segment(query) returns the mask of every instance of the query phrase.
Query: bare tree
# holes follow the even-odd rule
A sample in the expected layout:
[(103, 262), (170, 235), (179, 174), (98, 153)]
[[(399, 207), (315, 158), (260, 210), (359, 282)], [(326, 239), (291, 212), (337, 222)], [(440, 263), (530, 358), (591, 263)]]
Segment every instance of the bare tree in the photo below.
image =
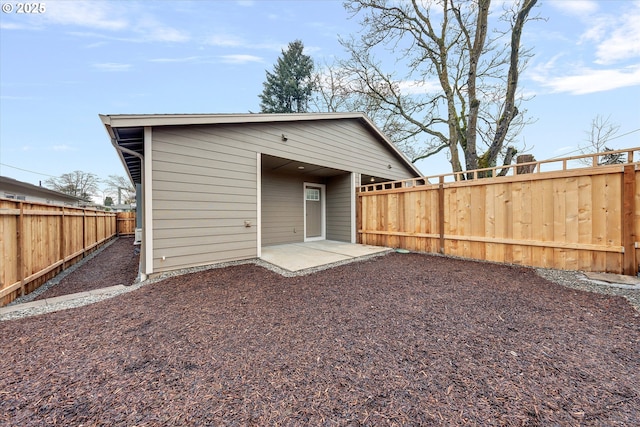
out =
[[(582, 154), (592, 154), (609, 151), (614, 151), (607, 146), (610, 140), (616, 136), (620, 128), (620, 124), (612, 123), (610, 116), (605, 117), (598, 115), (592, 119), (589, 130), (585, 131), (586, 135), (585, 144), (580, 145), (579, 149)], [(625, 157), (623, 153), (605, 154), (599, 159), (598, 164), (615, 164), (624, 163)], [(584, 158), (579, 161), (587, 165), (593, 165), (592, 158)]]
[(98, 187), (99, 179), (96, 174), (80, 171), (75, 171), (70, 173), (66, 173), (56, 178), (51, 178), (45, 181), (45, 185), (49, 188), (63, 193), (78, 197), (85, 201), (89, 202), (92, 201), (92, 197), (96, 195), (99, 191)]
[(588, 135), (586, 140), (588, 144), (586, 147), (580, 147), (588, 153), (595, 153), (605, 151), (605, 147), (608, 141), (614, 137), (618, 132), (621, 125), (610, 122), (611, 116), (605, 117), (598, 115), (592, 119), (590, 129), (584, 132)]
[(105, 193), (109, 194), (112, 200), (116, 200), (120, 203), (129, 204), (135, 202), (136, 196), (136, 192), (135, 188), (128, 179), (122, 176), (114, 175), (110, 175), (104, 182), (105, 184)]
[[(522, 98), (518, 93), (518, 75), (532, 53), (519, 47), (522, 31), (537, 0), (518, 0), (497, 19), (490, 19), (490, 0), (442, 0), (397, 2), (392, 0), (353, 0), (345, 6), (355, 15), (360, 15), (363, 31), (359, 37), (341, 41), (350, 56), (339, 64), (353, 98), (369, 99), (364, 105), (375, 111), (378, 118), (387, 117), (384, 123), (395, 129), (394, 142), (416, 161), (447, 148), (453, 172), (467, 170), (495, 166), (501, 154), (505, 164), (511, 161), (517, 149), (504, 146), (511, 143), (526, 121), (518, 106)], [(394, 71), (387, 71), (374, 55), (380, 52), (395, 55)], [(489, 22), (496, 26), (489, 31)]]

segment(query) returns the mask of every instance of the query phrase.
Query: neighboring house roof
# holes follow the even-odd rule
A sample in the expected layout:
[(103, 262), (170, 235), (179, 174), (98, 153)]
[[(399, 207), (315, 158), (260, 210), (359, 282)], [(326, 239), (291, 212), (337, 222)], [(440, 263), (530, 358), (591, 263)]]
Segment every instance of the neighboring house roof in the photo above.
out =
[(58, 201), (73, 204), (82, 201), (82, 199), (74, 196), (27, 183), (3, 176), (0, 176), (0, 190), (18, 195), (22, 195), (27, 196)]
[(422, 176), (421, 172), (407, 159), (364, 113), (290, 113), (286, 114), (181, 114), (99, 115), (108, 132), (113, 144), (120, 148), (117, 151), (133, 183), (141, 183), (141, 158), (144, 154), (144, 127), (198, 125), (234, 124), (251, 123), (279, 123), (308, 121), (356, 119), (396, 157), (410, 170), (414, 172), (416, 177)]

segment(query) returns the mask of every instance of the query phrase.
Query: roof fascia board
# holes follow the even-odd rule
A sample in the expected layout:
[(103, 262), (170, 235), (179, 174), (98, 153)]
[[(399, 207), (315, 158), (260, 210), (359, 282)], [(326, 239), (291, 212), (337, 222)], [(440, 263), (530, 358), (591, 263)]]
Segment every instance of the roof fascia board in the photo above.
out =
[(304, 121), (317, 120), (342, 119), (355, 118), (359, 119), (365, 116), (361, 113), (294, 113), (292, 114), (161, 114), (139, 115), (100, 115), (104, 124), (113, 128), (128, 127), (189, 125), (223, 124), (248, 123)]

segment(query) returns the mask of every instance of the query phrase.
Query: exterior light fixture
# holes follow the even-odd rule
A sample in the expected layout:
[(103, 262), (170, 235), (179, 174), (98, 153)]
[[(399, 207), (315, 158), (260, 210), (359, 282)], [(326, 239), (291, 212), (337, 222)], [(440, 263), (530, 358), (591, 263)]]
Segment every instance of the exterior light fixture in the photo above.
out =
[(282, 134), (281, 137), (282, 141), (285, 142), (289, 139), (284, 135), (286, 134)]
[(370, 180), (370, 182), (375, 182), (375, 178), (373, 177), (371, 177)]

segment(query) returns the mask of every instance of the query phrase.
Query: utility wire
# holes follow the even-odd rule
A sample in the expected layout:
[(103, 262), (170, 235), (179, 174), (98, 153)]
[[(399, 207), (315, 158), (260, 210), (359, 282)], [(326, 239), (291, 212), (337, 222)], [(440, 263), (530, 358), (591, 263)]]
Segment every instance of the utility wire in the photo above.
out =
[[(640, 128), (636, 128), (638, 129), (635, 129), (620, 135), (617, 135), (608, 139), (607, 142), (613, 140), (632, 134), (640, 131)], [(579, 152), (583, 152), (585, 148), (578, 148), (578, 149), (568, 152), (563, 153), (554, 157), (549, 158), (553, 159), (561, 157), (566, 157), (567, 155)]]
[(611, 140), (617, 139), (631, 134), (636, 132), (640, 131), (640, 128), (633, 130), (626, 133), (609, 138), (608, 141)]
[(54, 178), (58, 178), (55, 176), (51, 175), (33, 171), (21, 168), (2, 163), (0, 163), (0, 165), (11, 168), (19, 170), (26, 172), (32, 173), (38, 175), (46, 176)]

